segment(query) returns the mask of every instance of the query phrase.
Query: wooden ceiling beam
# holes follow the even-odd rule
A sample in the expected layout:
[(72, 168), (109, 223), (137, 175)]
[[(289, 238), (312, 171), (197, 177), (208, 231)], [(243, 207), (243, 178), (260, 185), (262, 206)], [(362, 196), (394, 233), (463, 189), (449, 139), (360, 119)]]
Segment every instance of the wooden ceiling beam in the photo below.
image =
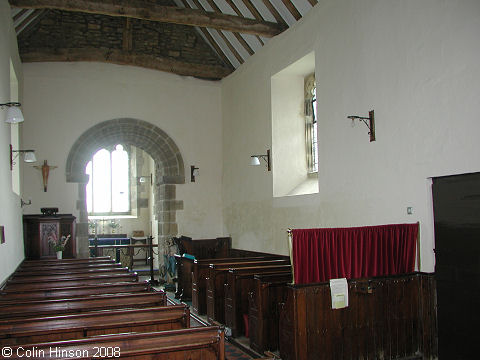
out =
[(25, 15), (25, 13), (29, 10), (27, 9), (22, 9), (13, 17), (13, 21), (15, 22), (20, 18)]
[[(233, 65), (214, 39), (211, 35), (206, 28), (203, 28), (199, 27), (198, 29), (200, 30), (208, 41), (211, 46), (213, 47), (217, 54), (230, 69), (234, 70), (234, 66)], [(189, 3), (185, 0), (181, 0), (185, 7), (189, 7)]]
[(137, 1), (129, 1), (125, 0), (117, 1), (83, 0), (9, 0), (11, 5), (18, 8), (39, 9), (54, 9), (119, 17), (127, 17), (151, 21), (155, 21), (219, 29), (235, 32), (257, 35), (268, 37), (272, 37), (282, 32), (286, 28), (280, 24), (252, 19), (231, 15), (203, 11), (198, 9), (182, 8), (170, 6), (163, 6), (151, 4), (147, 4)]
[[(227, 46), (239, 62), (241, 64), (245, 63), (242, 57), (235, 48), (230, 42), (222, 31), (215, 29), (217, 33), (223, 40)], [(197, 0), (192, 0), (197, 8), (202, 9), (203, 9), (203, 7), (201, 3)]]
[(21, 34), (24, 36), (28, 35), (30, 32), (34, 30), (36, 25), (47, 15), (49, 11), (47, 10), (36, 10), (38, 13), (36, 17), (31, 21), (27, 24), (21, 28), (15, 28), (17, 36)]
[[(232, 0), (225, 0), (228, 5), (234, 10), (237, 15), (243, 17), (243, 15), (236, 5)], [(256, 35), (257, 40), (259, 41), (262, 46), (264, 45), (264, 41), (261, 39), (259, 35)]]
[(28, 27), (33, 25), (32, 23), (34, 22), (36, 18), (40, 16), (42, 13), (46, 11), (47, 10), (34, 10), (31, 14), (18, 25), (15, 29), (17, 35), (19, 34), (23, 31)]
[(222, 66), (218, 66), (190, 63), (157, 56), (135, 54), (119, 50), (104, 48), (63, 48), (49, 49), (37, 49), (24, 53), (20, 54), (22, 62), (74, 62), (78, 61), (95, 62), (102, 62), (123, 65), (129, 65), (168, 72), (184, 76), (191, 76), (206, 79), (213, 79), (218, 80), (230, 74), (233, 70)]
[(282, 0), (283, 3), (295, 19), (296, 20), (298, 21), (302, 16), (301, 15), (291, 0)]
[(284, 26), (287, 26), (286, 22), (279, 13), (269, 0), (263, 0), (263, 2), (264, 4), (274, 17), (275, 17), (276, 21)]
[[(254, 52), (253, 50), (243, 37), (237, 32), (234, 32), (233, 34), (240, 43), (249, 54), (253, 56)], [(213, 10), (217, 13), (221, 13), (221, 11), (220, 9), (213, 0), (207, 0), (208, 3)]]

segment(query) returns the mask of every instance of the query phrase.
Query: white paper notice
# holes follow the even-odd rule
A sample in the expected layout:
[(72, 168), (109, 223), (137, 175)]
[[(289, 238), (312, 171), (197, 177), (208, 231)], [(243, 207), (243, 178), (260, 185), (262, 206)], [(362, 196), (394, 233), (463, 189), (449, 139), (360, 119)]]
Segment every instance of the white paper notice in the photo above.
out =
[(348, 286), (346, 278), (342, 278), (340, 279), (330, 279), (330, 284), (332, 303), (332, 309), (338, 309), (348, 307)]

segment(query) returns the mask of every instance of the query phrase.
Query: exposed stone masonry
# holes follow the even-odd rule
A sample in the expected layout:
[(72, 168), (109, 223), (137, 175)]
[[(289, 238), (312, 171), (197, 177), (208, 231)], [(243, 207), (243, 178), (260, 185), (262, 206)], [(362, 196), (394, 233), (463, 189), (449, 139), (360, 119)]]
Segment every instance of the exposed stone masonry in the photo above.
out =
[(178, 234), (178, 228), (175, 211), (183, 209), (183, 201), (176, 200), (176, 184), (181, 184), (185, 182), (184, 162), (178, 147), (166, 133), (154, 125), (141, 120), (123, 118), (106, 121), (98, 124), (83, 133), (73, 145), (68, 155), (66, 166), (66, 181), (78, 183), (78, 195), (77, 208), (79, 212), (77, 231), (77, 240), (79, 248), (79, 256), (84, 257), (88, 256), (88, 214), (86, 208), (86, 184), (89, 178), (85, 173), (85, 166), (97, 150), (120, 143), (137, 147), (149, 154), (155, 162), (155, 177), (156, 181), (154, 185), (155, 205), (155, 215), (158, 220), (159, 247), (163, 248), (163, 242)]
[[(22, 32), (19, 36), (19, 48), (20, 54), (42, 49), (63, 49), (102, 48), (122, 50), (124, 34), (127, 18), (54, 10), (49, 10), (39, 23), (27, 31)], [(133, 19), (128, 19), (131, 23), (132, 39), (132, 47), (131, 52), (138, 54), (169, 58), (195, 64), (210, 65), (224, 65), (217, 55), (196, 31), (193, 27), (188, 26)]]

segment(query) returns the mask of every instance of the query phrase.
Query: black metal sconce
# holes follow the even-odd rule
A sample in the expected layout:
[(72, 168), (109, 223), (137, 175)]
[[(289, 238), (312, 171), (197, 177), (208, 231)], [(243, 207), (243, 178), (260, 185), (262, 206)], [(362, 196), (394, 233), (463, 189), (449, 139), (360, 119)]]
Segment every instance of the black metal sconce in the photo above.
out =
[(270, 151), (268, 148), (267, 153), (268, 154), (262, 155), (253, 155), (251, 156), (250, 165), (256, 166), (260, 165), (260, 158), (264, 160), (268, 171), (271, 171)]
[(375, 131), (374, 110), (370, 110), (372, 111), (369, 111), (369, 117), (352, 116), (348, 116), (348, 118), (352, 120), (353, 123), (356, 119), (363, 121), (368, 128), (369, 129), (370, 141), (371, 142), (376, 140), (375, 133)]
[[(10, 169), (13, 170), (13, 165), (15, 165), (15, 161), (17, 157), (21, 154), (24, 154), (24, 161), (28, 163), (36, 162), (35, 150), (29, 149), (31, 150), (13, 150), (13, 148), (11, 144), (9, 145), (10, 151)], [(14, 153), (18, 153), (15, 156)]]
[(191, 182), (195, 182), (195, 177), (198, 176), (199, 176), (199, 168), (194, 166), (195, 165), (191, 165)]

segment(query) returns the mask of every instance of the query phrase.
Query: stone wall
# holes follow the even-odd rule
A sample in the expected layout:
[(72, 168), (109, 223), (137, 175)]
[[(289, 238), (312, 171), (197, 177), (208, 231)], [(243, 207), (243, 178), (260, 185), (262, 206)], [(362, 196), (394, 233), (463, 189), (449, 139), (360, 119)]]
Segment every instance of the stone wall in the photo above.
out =
[(128, 25), (126, 18), (56, 10), (48, 10), (38, 23), (19, 34), (19, 47), (20, 55), (40, 49), (52, 50), (61, 49), (103, 48), (121, 50), (125, 48), (127, 52), (172, 59), (194, 64), (213, 65), (224, 65), (217, 55), (198, 33), (194, 27), (135, 19), (128, 19)]

